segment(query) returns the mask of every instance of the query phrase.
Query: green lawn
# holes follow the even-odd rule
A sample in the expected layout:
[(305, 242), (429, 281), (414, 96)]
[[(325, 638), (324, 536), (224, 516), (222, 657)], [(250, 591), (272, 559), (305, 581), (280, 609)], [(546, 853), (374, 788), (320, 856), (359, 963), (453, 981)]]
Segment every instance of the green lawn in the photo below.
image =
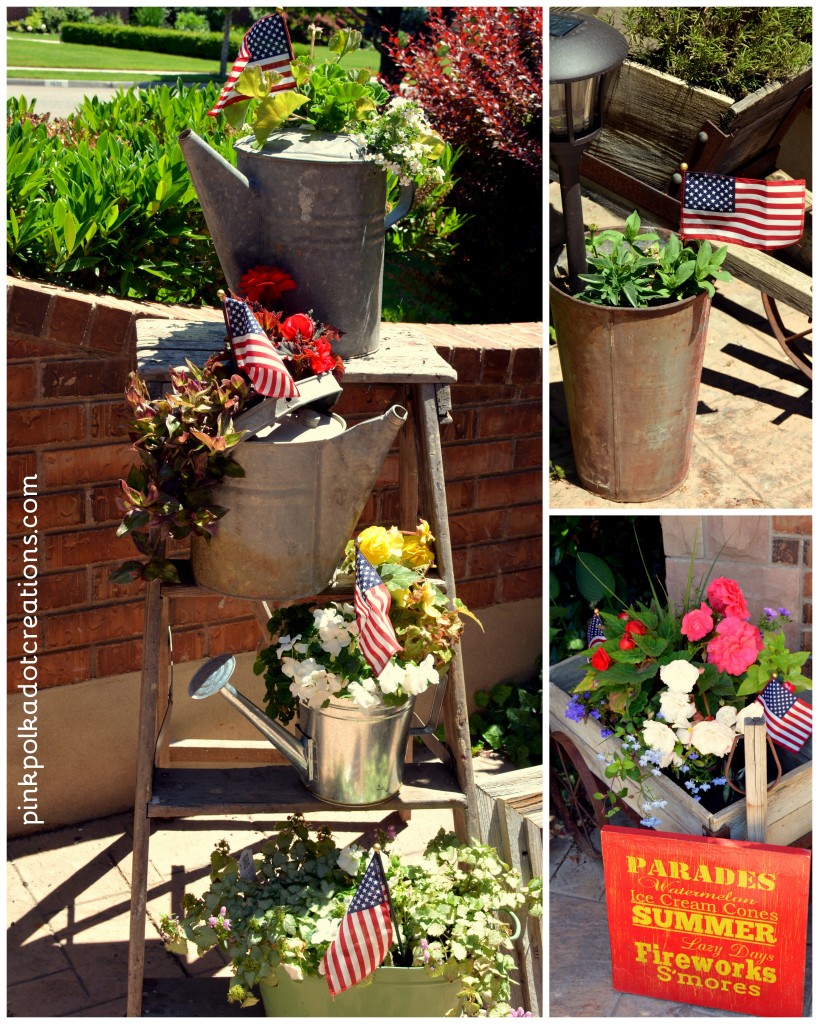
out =
[[(171, 72), (182, 71), (203, 75), (219, 74), (218, 61), (141, 51), (68, 43), (48, 43), (41, 39), (12, 35), (7, 39), (7, 68), (48, 68), (50, 77), (56, 77), (50, 72), (59, 70), (63, 78), (81, 79), (99, 77), (88, 73), (93, 69), (107, 71), (143, 71), (147, 70)], [(376, 71), (380, 66), (380, 54), (374, 50), (360, 50), (343, 58), (342, 67), (368, 67)], [(10, 77), (43, 77), (43, 72), (19, 72), (15, 70), (7, 72)], [(326, 47), (316, 46), (315, 59), (320, 62), (330, 54)]]

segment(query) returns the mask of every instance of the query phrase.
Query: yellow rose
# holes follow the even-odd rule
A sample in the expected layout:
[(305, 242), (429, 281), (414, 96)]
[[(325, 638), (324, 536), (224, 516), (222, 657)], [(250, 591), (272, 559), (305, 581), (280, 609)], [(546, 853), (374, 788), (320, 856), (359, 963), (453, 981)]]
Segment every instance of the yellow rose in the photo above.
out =
[(404, 537), (400, 530), (393, 525), (387, 532), (390, 544), (390, 553), (389, 560), (395, 562), (401, 562), (404, 545)]
[(416, 568), (424, 566), (431, 565), (433, 561), (433, 555), (426, 545), (415, 536), (410, 536), (405, 539), (403, 549), (402, 559), (403, 564)]
[(359, 547), (364, 557), (374, 566), (380, 565), (389, 560), (391, 550), (391, 541), (387, 530), (378, 526), (371, 526), (362, 531), (358, 536)]

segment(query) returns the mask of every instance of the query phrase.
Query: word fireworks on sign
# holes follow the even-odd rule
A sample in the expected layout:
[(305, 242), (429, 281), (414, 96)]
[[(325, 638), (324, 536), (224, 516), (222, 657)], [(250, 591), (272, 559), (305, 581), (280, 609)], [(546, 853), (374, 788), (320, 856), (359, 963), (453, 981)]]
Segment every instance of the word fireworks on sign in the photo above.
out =
[(757, 1016), (802, 1016), (810, 853), (806, 850), (706, 837), (660, 834), (652, 835), (632, 829), (608, 826), (603, 829), (602, 842), (614, 985), (615, 990)]

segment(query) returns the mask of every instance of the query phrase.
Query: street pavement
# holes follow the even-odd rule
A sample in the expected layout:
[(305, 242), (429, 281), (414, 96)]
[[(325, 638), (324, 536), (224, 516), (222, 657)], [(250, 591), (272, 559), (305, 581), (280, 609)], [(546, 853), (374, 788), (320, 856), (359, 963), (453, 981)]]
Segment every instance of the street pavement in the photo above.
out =
[[(22, 96), (36, 100), (35, 112), (41, 114), (48, 113), (55, 118), (64, 118), (74, 112), (85, 96), (96, 96), (103, 102), (110, 100), (121, 89), (126, 89), (132, 86), (148, 87), (152, 85), (174, 83), (172, 78), (162, 83), (157, 79), (152, 80), (152, 71), (134, 71), (132, 81), (113, 82), (106, 78), (106, 71), (100, 70), (100, 79), (91, 81), (78, 81), (47, 77), (40, 79), (16, 79), (11, 75), (7, 80), (6, 98)], [(43, 76), (59, 76), (59, 70), (45, 71)], [(174, 72), (161, 72), (166, 76)]]

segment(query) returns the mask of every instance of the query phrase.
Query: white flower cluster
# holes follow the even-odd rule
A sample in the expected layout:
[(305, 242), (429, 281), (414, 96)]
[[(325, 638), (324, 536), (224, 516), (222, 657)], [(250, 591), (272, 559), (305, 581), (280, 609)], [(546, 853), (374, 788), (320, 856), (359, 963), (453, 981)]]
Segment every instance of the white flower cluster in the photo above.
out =
[[(393, 658), (377, 678), (367, 677), (351, 681), (318, 660), (321, 655), (315, 646), (327, 656), (331, 666), (341, 653), (350, 647), (358, 633), (354, 607), (350, 604), (332, 605), (312, 610), (317, 638), (307, 642), (301, 635), (280, 637), (276, 651), (284, 675), (291, 679), (290, 690), (295, 697), (313, 707), (319, 707), (330, 697), (349, 696), (360, 708), (368, 708), (381, 704), (383, 694), (418, 695), (426, 691), (429, 686), (438, 683), (440, 678), (431, 653), (419, 664), (412, 663), (400, 664)], [(317, 657), (310, 656), (311, 646)]]
[(445, 174), (443, 168), (435, 162), (440, 142), (427, 120), (418, 102), (395, 96), (380, 115), (361, 124), (361, 131), (351, 136), (359, 146), (366, 147), (365, 158), (395, 174), (404, 185), (422, 173), (432, 183), (444, 181)]
[(721, 707), (712, 720), (701, 720), (692, 725), (690, 721), (697, 709), (690, 695), (701, 671), (685, 660), (676, 660), (660, 668), (660, 678), (667, 688), (660, 696), (660, 714), (668, 724), (652, 719), (644, 723), (642, 734), (645, 745), (661, 755), (657, 765), (661, 768), (672, 764), (676, 766), (684, 765), (684, 759), (674, 750), (678, 742), (705, 755), (725, 756), (729, 753), (736, 735), (744, 733), (745, 718), (762, 716), (761, 704), (755, 703), (738, 712), (729, 706)]

